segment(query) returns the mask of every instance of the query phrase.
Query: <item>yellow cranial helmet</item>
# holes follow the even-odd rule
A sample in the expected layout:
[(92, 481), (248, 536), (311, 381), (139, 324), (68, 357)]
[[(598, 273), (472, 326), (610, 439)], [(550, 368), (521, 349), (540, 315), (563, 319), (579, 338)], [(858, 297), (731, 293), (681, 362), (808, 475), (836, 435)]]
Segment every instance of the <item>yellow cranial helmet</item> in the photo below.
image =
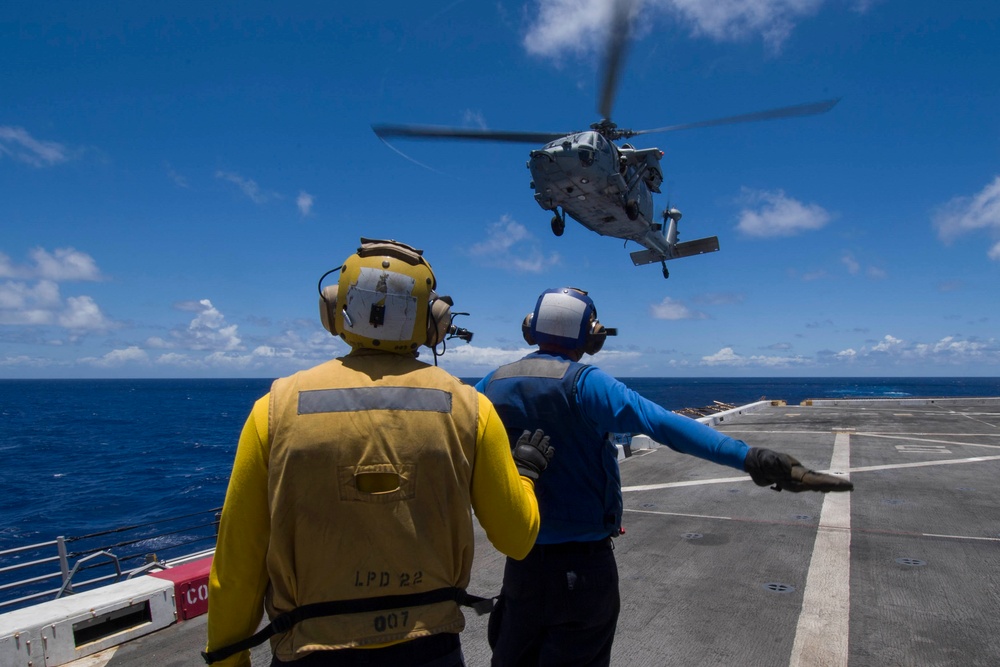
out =
[(451, 298), (435, 294), (436, 280), (430, 265), (422, 256), (422, 251), (398, 242), (362, 238), (360, 248), (343, 263), (337, 285), (321, 288), (320, 309), (323, 325), (335, 335), (339, 336), (353, 348), (361, 347), (398, 353), (413, 353), (421, 344), (433, 347), (444, 338), (451, 323)]

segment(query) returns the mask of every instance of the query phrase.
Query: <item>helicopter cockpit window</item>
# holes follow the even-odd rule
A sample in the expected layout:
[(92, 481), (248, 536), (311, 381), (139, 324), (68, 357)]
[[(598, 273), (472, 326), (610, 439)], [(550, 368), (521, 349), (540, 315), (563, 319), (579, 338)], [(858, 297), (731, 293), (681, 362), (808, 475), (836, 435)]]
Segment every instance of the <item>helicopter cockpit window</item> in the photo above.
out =
[(611, 152), (610, 143), (600, 134), (595, 132), (594, 135), (595, 148), (603, 153), (608, 154)]

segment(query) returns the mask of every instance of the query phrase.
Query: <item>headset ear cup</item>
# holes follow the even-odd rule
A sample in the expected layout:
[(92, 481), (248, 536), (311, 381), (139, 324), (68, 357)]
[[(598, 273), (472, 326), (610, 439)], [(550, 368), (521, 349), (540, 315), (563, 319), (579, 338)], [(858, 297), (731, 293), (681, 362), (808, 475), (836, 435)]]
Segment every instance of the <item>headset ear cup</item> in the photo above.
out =
[(524, 319), (522, 323), (522, 335), (527, 344), (534, 346), (536, 342), (531, 332), (531, 327), (533, 319), (533, 313), (529, 313)]
[(591, 325), (589, 332), (586, 339), (584, 350), (588, 355), (594, 355), (602, 349), (607, 337), (607, 333), (604, 327), (600, 322), (595, 320)]
[(450, 309), (453, 304), (451, 297), (445, 296), (438, 296), (432, 293), (432, 297), (428, 307), (426, 340), (425, 344), (429, 347), (434, 347), (444, 339), (447, 333), (451, 323), (451, 313)]
[(322, 289), (319, 305), (321, 320), (324, 328), (334, 335), (338, 335), (336, 324), (336, 316), (338, 289), (339, 285), (330, 285)]

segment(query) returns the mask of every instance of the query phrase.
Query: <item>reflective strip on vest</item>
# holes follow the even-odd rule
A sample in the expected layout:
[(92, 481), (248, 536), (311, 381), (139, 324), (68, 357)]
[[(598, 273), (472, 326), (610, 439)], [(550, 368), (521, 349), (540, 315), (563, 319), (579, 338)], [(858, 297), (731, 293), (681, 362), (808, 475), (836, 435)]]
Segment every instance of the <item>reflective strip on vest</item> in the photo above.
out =
[(536, 377), (554, 379), (562, 379), (570, 366), (570, 361), (528, 358), (502, 366), (496, 370), (491, 379), (495, 380), (519, 377)]
[(405, 387), (364, 387), (355, 388), (312, 390), (299, 392), (298, 401), (298, 414), (311, 414), (364, 411), (369, 410), (393, 410), (450, 413), (452, 408), (452, 395), (448, 392), (436, 389)]

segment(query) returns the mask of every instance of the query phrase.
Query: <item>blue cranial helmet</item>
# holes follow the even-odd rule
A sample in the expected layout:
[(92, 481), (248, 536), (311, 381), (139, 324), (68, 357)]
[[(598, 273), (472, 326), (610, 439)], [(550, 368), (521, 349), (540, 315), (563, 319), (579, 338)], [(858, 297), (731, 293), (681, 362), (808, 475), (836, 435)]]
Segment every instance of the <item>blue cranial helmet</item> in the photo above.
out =
[(522, 324), (522, 334), (528, 344), (555, 347), (567, 350), (582, 350), (588, 354), (594, 354), (599, 351), (608, 335), (616, 335), (616, 330), (606, 328), (598, 322), (596, 307), (586, 292), (577, 288), (567, 287), (545, 290), (536, 301), (535, 310), (527, 316)]

